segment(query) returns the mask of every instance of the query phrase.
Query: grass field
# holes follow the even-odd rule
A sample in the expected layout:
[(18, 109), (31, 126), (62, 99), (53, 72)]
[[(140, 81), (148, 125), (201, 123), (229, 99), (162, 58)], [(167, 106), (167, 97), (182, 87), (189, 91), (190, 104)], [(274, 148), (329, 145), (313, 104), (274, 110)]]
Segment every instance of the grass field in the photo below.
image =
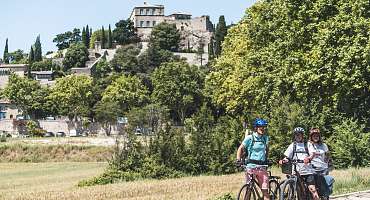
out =
[[(151, 200), (184, 199), (197, 199), (201, 200), (212, 199), (223, 195), (229, 193), (234, 197), (243, 181), (243, 173), (221, 176), (210, 176), (188, 177), (178, 179), (160, 180), (143, 180), (134, 182), (120, 183), (108, 185), (79, 188), (76, 186), (79, 181), (102, 173), (107, 165), (106, 163), (78, 163), (64, 162), (62, 163), (0, 163), (0, 199), (66, 199), (96, 200), (111, 199), (125, 199), (132, 200), (136, 199)], [(352, 191), (364, 190), (370, 188), (370, 168), (364, 169), (354, 169), (333, 171), (333, 175), (337, 178), (335, 186), (337, 194)], [(276, 175), (279, 169), (274, 169)]]

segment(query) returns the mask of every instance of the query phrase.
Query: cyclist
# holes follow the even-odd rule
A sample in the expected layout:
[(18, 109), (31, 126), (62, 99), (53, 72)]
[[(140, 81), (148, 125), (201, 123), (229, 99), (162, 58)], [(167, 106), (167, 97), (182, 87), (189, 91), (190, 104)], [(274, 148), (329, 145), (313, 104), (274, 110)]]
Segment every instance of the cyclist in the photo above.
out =
[(239, 165), (243, 164), (242, 159), (243, 155), (247, 155), (247, 159), (244, 164), (247, 166), (246, 178), (247, 182), (249, 178), (248, 174), (254, 174), (262, 190), (263, 195), (265, 200), (269, 200), (268, 183), (269, 182), (267, 170), (267, 165), (268, 145), (269, 137), (265, 134), (267, 125), (267, 121), (260, 118), (256, 118), (253, 124), (253, 128), (254, 130), (251, 134), (246, 136), (242, 143), (239, 147), (237, 153), (237, 164)]
[(294, 141), (289, 146), (284, 153), (285, 157), (285, 158), (279, 161), (279, 165), (280, 164), (286, 163), (293, 159), (298, 161), (297, 162), (297, 170), (303, 178), (307, 185), (309, 190), (312, 194), (313, 199), (315, 200), (319, 199), (319, 196), (316, 189), (315, 184), (315, 180), (314, 171), (311, 164), (309, 163), (310, 159), (309, 153), (308, 149), (307, 144), (304, 140), (304, 129), (300, 127), (296, 127), (293, 132), (294, 136)]
[[(320, 190), (320, 194), (324, 196), (329, 196), (331, 192), (330, 193), (331, 190), (328, 185), (326, 181), (324, 176), (329, 174), (329, 165), (331, 165), (331, 161), (328, 146), (324, 143), (323, 143), (319, 128), (311, 128), (310, 130), (309, 137), (308, 148), (312, 162), (313, 167), (317, 175), (316, 177), (316, 181), (317, 185)], [(332, 177), (327, 177), (330, 183), (332, 184), (329, 183), (331, 186), (334, 181)]]

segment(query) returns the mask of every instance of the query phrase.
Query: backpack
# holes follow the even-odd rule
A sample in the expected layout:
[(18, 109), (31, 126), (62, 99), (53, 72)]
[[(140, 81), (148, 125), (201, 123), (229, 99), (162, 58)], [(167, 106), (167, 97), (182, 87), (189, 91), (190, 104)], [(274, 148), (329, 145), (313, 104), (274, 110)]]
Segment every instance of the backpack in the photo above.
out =
[(309, 157), (308, 145), (307, 147), (307, 142), (304, 142), (304, 149), (306, 150), (302, 151), (297, 151), (296, 148), (297, 144), (294, 140), (293, 147), (293, 152), (291, 160), (292, 159), (294, 158), (294, 154), (295, 155), (298, 153), (306, 153)]
[[(256, 141), (255, 136), (252, 134), (251, 133), (252, 141), (248, 149), (247, 150), (246, 155), (247, 153), (247, 161), (249, 161), (249, 163), (257, 164), (261, 165), (265, 165), (267, 161), (268, 149), (267, 143), (265, 137), (262, 137), (262, 139)], [(265, 161), (261, 161), (250, 159), (251, 154), (253, 146), (254, 146), (255, 142), (262, 142), (264, 144), (265, 148)]]

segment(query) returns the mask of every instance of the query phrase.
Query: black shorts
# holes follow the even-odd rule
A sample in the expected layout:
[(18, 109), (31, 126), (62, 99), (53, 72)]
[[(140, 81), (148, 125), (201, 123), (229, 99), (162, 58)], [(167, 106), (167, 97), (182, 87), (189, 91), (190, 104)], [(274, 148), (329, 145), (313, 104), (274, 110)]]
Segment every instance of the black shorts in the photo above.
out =
[(302, 175), (304, 182), (308, 185), (315, 185), (315, 176), (314, 174), (310, 174), (308, 175)]

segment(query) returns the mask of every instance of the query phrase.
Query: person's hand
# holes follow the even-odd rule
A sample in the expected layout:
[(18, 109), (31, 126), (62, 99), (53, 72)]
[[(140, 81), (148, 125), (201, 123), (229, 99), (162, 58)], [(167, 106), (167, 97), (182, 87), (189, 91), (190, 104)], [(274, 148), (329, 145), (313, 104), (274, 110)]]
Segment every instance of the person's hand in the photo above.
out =
[(311, 161), (310, 157), (305, 157), (304, 160), (303, 160), (305, 165), (306, 165)]
[(289, 160), (285, 158), (281, 160), (279, 160), (279, 164), (281, 165), (288, 162)]
[(241, 159), (236, 159), (235, 163), (237, 167), (241, 167), (241, 166), (243, 163)]

